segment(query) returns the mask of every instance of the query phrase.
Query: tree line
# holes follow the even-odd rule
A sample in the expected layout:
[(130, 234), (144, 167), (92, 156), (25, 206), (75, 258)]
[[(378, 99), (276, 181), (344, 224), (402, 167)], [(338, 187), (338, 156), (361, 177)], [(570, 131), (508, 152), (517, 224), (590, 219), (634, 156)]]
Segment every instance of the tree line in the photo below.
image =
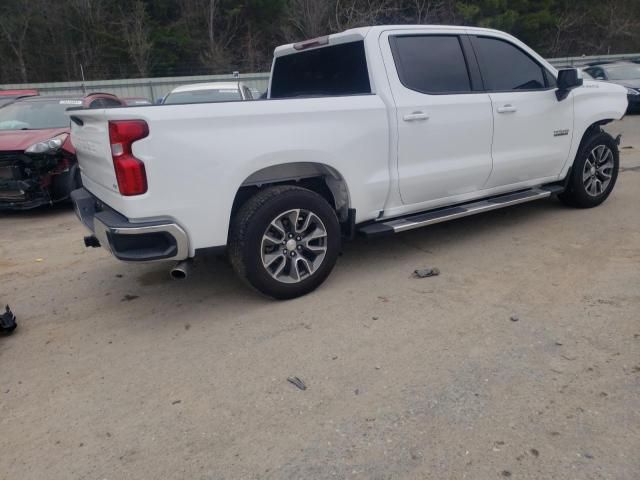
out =
[(548, 57), (640, 52), (640, 0), (54, 0), (0, 0), (0, 83), (18, 83), (87, 80), (157, 76), (170, 76), (265, 71), (269, 69), (273, 49), (279, 44), (293, 42), (355, 27), (376, 24), (447, 24), (485, 26), (510, 32)]

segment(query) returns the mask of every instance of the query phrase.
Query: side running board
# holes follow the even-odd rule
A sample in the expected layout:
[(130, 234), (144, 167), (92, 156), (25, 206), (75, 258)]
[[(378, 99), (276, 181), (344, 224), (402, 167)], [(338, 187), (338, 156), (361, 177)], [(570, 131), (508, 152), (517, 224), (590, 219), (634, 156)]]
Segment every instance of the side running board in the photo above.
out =
[(479, 201), (429, 211), (365, 225), (357, 229), (361, 234), (370, 237), (393, 233), (398, 233), (485, 212), (532, 201), (546, 198), (563, 191), (563, 187), (555, 185), (541, 187), (502, 195)]

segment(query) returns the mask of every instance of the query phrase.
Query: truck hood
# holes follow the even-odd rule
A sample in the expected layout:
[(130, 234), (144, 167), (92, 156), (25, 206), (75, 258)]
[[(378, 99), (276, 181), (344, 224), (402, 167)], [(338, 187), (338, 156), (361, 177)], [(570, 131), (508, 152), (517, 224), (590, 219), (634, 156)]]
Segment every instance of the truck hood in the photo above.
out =
[[(56, 128), (54, 129), (22, 130), (0, 130), (0, 151), (11, 151), (16, 152), (25, 150), (30, 146), (36, 143), (50, 139), (60, 134), (69, 133), (69, 128)], [(72, 150), (72, 148), (67, 148), (71, 145), (68, 139), (63, 148), (67, 150)]]
[(632, 79), (628, 80), (608, 80), (609, 83), (612, 83), (620, 85), (637, 89), (640, 88), (640, 79)]

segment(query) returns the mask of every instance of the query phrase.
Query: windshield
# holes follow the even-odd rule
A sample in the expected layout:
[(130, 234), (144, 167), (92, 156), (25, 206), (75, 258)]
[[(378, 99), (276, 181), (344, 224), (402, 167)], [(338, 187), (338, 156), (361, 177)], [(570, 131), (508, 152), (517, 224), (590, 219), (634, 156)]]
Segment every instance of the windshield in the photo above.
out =
[(170, 93), (165, 99), (164, 104), (186, 104), (197, 103), (220, 102), (242, 100), (240, 92), (238, 89), (207, 89), (205, 90), (198, 90)]
[(640, 65), (622, 65), (618, 66), (611, 66), (606, 68), (609, 80), (633, 80), (640, 79)]
[(66, 109), (72, 106), (82, 105), (82, 101), (64, 100), (53, 100), (51, 101), (29, 101), (13, 103), (0, 108), (0, 130), (22, 130), (64, 128), (69, 126), (70, 120), (65, 114)]

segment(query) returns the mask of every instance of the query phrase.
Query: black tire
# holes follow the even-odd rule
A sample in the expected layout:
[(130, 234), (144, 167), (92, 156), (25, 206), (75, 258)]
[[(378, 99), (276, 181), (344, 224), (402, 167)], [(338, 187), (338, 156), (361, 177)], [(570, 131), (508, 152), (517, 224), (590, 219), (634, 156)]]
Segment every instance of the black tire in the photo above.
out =
[[(572, 168), (565, 192), (559, 195), (560, 200), (567, 205), (578, 208), (593, 208), (603, 203), (610, 195), (616, 183), (619, 171), (619, 153), (618, 146), (614, 138), (607, 133), (602, 131), (597, 131), (584, 141), (577, 155)], [(583, 177), (587, 163), (593, 161), (592, 152), (600, 147), (604, 147), (608, 149), (612, 152), (613, 160), (613, 166), (610, 173), (611, 177), (609, 182), (603, 190), (594, 195), (589, 193)]]
[[(333, 269), (340, 251), (341, 241), (341, 230), (335, 211), (324, 198), (314, 192), (300, 187), (286, 185), (267, 188), (259, 192), (245, 202), (232, 220), (228, 250), (229, 259), (236, 273), (250, 285), (265, 295), (278, 299), (289, 299), (301, 296), (311, 292), (324, 282)], [(263, 237), (272, 221), (287, 212), (296, 208), (311, 212), (320, 219), (326, 232), (326, 237), (323, 241), (326, 248), (324, 258), (313, 273), (305, 272), (306, 276), (295, 283), (285, 283), (274, 278), (264, 265), (262, 260), (263, 244)]]

